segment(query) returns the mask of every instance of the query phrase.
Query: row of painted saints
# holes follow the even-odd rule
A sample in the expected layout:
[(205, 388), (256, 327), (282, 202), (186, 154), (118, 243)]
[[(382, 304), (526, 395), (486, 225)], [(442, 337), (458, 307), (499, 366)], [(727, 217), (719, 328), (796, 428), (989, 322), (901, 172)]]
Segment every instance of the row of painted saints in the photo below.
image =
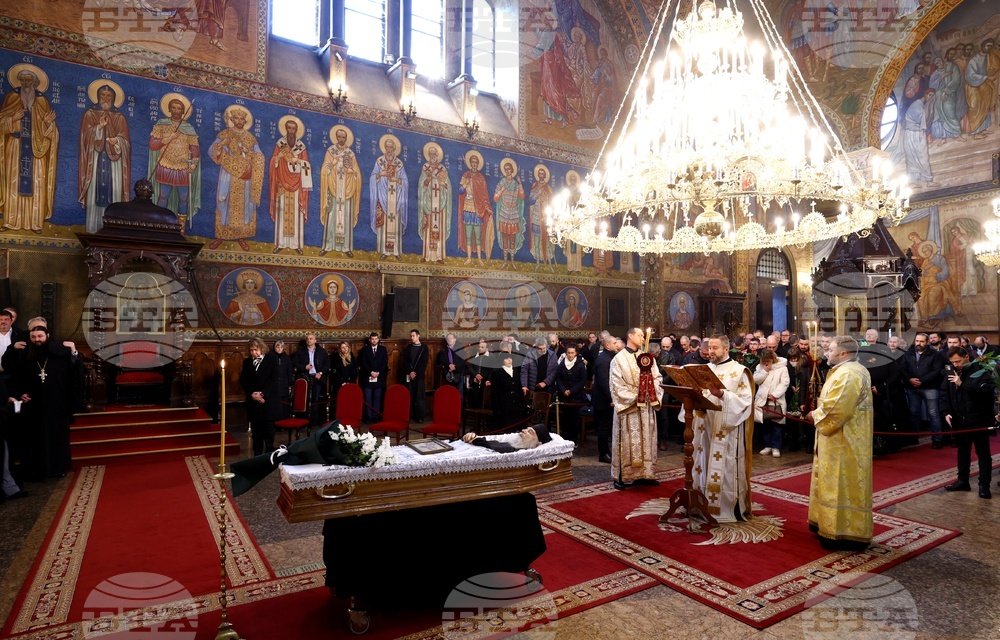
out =
[[(574, 329), (584, 326), (589, 313), (589, 302), (585, 293), (576, 286), (563, 287), (553, 299), (548, 292), (527, 283), (513, 285), (500, 292), (501, 299), (493, 299), (478, 282), (464, 280), (453, 285), (447, 296), (441, 319), (442, 328), (458, 330), (472, 330), (484, 328), (489, 324), (517, 330), (553, 326), (557, 322), (564, 327)], [(217, 307), (229, 321), (242, 326), (257, 326), (269, 321), (279, 309), (281, 301), (281, 286), (268, 272), (256, 268), (234, 269), (222, 278), (217, 291)], [(303, 300), (305, 311), (316, 323), (328, 327), (338, 327), (348, 324), (359, 310), (361, 295), (358, 287), (348, 275), (335, 272), (318, 274), (307, 286)]]
[[(233, 240), (246, 252), (255, 234), (265, 179), (271, 187), (266, 208), (274, 224), (274, 253), (289, 250), (302, 254), (312, 192), (317, 190), (323, 234), (319, 255), (335, 252), (353, 256), (355, 231), (359, 222), (364, 177), (355, 152), (355, 135), (345, 124), (334, 125), (316, 180), (314, 165), (302, 137), (307, 129), (300, 118), (287, 114), (278, 121), (280, 136), (267, 158), (252, 130), (254, 115), (245, 106), (234, 104), (224, 110), (225, 125), (207, 150), (208, 158), (218, 166), (213, 249)], [(457, 184), (452, 182), (440, 144), (428, 141), (422, 148), (424, 163), (417, 178), (416, 226), (422, 245), (422, 261), (437, 263), (445, 261), (447, 240), (454, 234), (466, 264), (501, 256), (504, 268), (512, 264), (516, 255), (526, 244), (535, 263), (553, 268), (557, 248), (549, 242), (544, 213), (554, 194), (551, 172), (543, 163), (533, 167), (531, 187), (523, 185), (516, 161), (507, 157), (500, 162), (501, 177), (492, 190), (487, 183), (483, 155), (471, 149), (464, 156), (466, 169)], [(42, 232), (43, 224), (53, 213), (59, 132), (55, 121), (56, 115), (44, 94), (50, 80), (38, 66), (23, 63), (12, 66), (7, 74), (13, 90), (5, 95), (0, 110), (0, 205), (5, 229)], [(113, 202), (128, 200), (132, 177), (130, 124), (121, 109), (126, 94), (114, 80), (97, 79), (86, 90), (91, 104), (82, 116), (79, 145), (78, 200), (86, 212), (86, 231), (92, 233), (101, 229), (104, 209)], [(183, 222), (193, 218), (202, 204), (202, 143), (191, 121), (193, 104), (184, 94), (168, 93), (159, 101), (161, 116), (151, 128), (147, 174), (154, 186), (154, 201), (176, 212)], [(378, 140), (381, 153), (368, 175), (369, 225), (377, 240), (376, 251), (382, 257), (400, 258), (409, 219), (408, 200), (410, 178), (399, 155), (402, 149), (399, 139), (388, 132)], [(569, 242), (563, 249), (569, 272), (581, 272), (581, 250)], [(595, 270), (606, 273), (612, 268), (612, 255), (599, 252), (594, 257)], [(569, 170), (565, 181), (571, 189), (580, 182), (579, 173)], [(632, 259), (622, 260), (623, 271), (632, 271)]]

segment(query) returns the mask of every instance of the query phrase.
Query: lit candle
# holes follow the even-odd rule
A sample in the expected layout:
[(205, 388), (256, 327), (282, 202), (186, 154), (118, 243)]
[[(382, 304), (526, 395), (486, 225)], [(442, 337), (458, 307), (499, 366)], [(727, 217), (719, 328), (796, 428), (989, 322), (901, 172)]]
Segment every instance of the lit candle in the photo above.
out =
[(225, 389), (226, 381), (225, 369), (226, 365), (224, 358), (220, 361), (221, 375), (221, 383), (220, 402), (221, 406), (220, 421), (220, 473), (224, 473), (225, 469), (226, 424), (225, 418), (226, 408), (226, 393)]

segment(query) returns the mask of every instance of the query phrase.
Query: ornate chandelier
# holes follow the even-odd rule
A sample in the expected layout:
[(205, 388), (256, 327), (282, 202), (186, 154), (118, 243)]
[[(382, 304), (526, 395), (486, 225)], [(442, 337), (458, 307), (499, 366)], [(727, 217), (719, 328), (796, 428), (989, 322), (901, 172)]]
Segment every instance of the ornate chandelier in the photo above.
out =
[[(909, 188), (877, 150), (870, 149), (849, 158), (787, 50), (761, 0), (748, 0), (768, 46), (745, 40), (742, 14), (731, 0), (721, 9), (711, 0), (702, 1), (680, 20), (680, 0), (667, 0), (662, 6), (644, 51), (645, 66), (635, 72), (615, 122), (625, 114), (614, 146), (606, 139), (593, 171), (573, 190), (560, 193), (547, 211), (551, 241), (561, 244), (567, 238), (587, 249), (648, 253), (726, 252), (803, 244), (856, 233), (865, 236), (879, 217), (897, 223), (909, 209)], [(654, 66), (650, 63), (672, 7), (673, 18), (666, 56)]]
[(1000, 198), (993, 199), (992, 206), (994, 215), (996, 219), (985, 222), (983, 227), (987, 240), (975, 243), (973, 246), (973, 250), (977, 258), (986, 265), (1000, 269)]

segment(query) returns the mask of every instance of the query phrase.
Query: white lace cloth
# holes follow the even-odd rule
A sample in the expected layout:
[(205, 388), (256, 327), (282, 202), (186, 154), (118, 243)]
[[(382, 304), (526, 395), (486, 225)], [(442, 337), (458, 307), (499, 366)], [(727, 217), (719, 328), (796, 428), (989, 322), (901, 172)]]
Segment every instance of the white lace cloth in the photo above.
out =
[[(534, 466), (572, 457), (575, 444), (562, 438), (557, 434), (551, 434), (552, 440), (533, 449), (523, 449), (509, 453), (499, 453), (486, 448), (469, 444), (459, 440), (449, 443), (453, 450), (441, 453), (424, 455), (404, 445), (393, 447), (397, 463), (379, 468), (363, 467), (311, 465), (280, 465), (281, 482), (293, 490), (311, 489), (350, 483), (411, 478), (434, 475), (498, 469), (505, 469)], [(509, 441), (518, 434), (505, 434), (497, 436), (484, 436), (489, 439), (504, 441)]]

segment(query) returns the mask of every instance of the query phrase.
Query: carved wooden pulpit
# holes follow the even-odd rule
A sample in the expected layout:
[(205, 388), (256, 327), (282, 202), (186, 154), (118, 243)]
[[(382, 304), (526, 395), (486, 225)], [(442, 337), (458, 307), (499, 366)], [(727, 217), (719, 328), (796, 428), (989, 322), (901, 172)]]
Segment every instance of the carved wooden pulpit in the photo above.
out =
[[(192, 287), (193, 263), (203, 244), (187, 240), (183, 235), (181, 224), (173, 212), (152, 202), (152, 185), (145, 179), (135, 184), (135, 197), (132, 201), (115, 203), (107, 207), (103, 219), (103, 227), (97, 233), (78, 233), (77, 237), (85, 249), (90, 294), (84, 310), (84, 333), (93, 356), (86, 361), (87, 408), (107, 402), (108, 365), (117, 365), (123, 351), (122, 345), (139, 340), (160, 344), (163, 360), (176, 363), (171, 398), (186, 406), (193, 406), (190, 363), (184, 363), (180, 358), (185, 349), (181, 343), (190, 338), (190, 319), (198, 314), (189, 302), (196, 299), (187, 292)], [(121, 292), (138, 287), (158, 294), (140, 305)]]

